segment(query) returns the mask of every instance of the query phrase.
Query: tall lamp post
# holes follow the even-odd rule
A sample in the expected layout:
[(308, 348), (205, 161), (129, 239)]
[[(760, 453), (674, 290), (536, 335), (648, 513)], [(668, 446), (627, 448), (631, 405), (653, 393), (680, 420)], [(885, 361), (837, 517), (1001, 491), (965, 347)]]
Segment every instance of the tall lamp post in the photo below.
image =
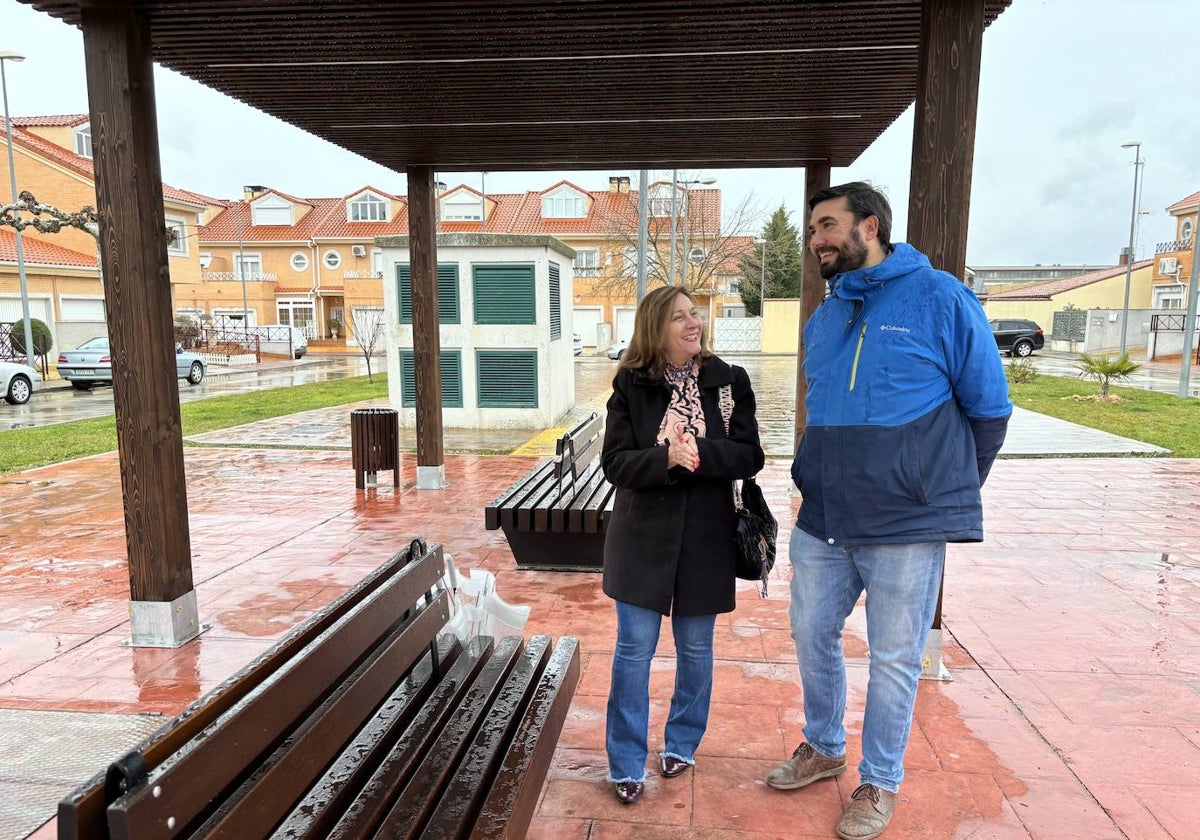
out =
[(1127, 340), (1129, 303), (1130, 296), (1132, 264), (1134, 260), (1135, 234), (1135, 228), (1137, 220), (1138, 200), (1138, 185), (1140, 168), (1142, 164), (1140, 157), (1141, 140), (1122, 143), (1122, 148), (1135, 148), (1135, 162), (1134, 183), (1131, 215), (1129, 245), (1127, 256), (1123, 306), (1122, 315), (1122, 326), (1120, 346), (1120, 354), (1125, 356)]
[[(0, 91), (2, 91), (7, 144), (11, 193), (14, 207), (14, 218), (19, 218), (19, 211), (16, 207), (18, 196), (11, 120), (9, 116), (5, 70), (5, 61), (20, 62), (26, 59), (24, 55), (14, 51), (0, 51)], [(22, 307), (26, 359), (30, 367), (34, 367), (35, 359), (35, 347), (33, 342), (23, 247), (22, 230), (17, 226), (15, 233), (20, 295)]]
[(767, 246), (767, 238), (756, 238), (753, 242), (762, 246), (761, 270), (760, 287), (760, 318), (765, 317), (765, 274)]
[(716, 178), (712, 177), (704, 177), (706, 178), (679, 181), (678, 185), (683, 188), (682, 218), (683, 226), (683, 286), (687, 286), (689, 281), (691, 260), (689, 241), (689, 223), (688, 219), (689, 193), (689, 187), (696, 185), (710, 185), (716, 183)]

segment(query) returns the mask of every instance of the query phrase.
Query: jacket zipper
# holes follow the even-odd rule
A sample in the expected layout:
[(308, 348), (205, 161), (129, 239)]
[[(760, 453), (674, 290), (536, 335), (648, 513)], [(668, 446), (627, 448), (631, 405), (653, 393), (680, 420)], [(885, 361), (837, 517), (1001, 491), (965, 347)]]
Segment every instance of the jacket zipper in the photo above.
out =
[(860, 334), (858, 339), (854, 356), (849, 386), (849, 391), (853, 391), (855, 387), (857, 371), (859, 363), (862, 347), (867, 330), (867, 324), (865, 320), (860, 330)]

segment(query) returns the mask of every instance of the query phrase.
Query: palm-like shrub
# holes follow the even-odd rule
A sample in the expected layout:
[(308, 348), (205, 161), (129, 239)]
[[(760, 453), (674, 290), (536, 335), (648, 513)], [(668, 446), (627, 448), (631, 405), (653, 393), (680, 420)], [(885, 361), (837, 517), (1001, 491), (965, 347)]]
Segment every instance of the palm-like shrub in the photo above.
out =
[(1100, 397), (1108, 397), (1111, 381), (1122, 381), (1128, 379), (1132, 374), (1141, 369), (1141, 365), (1130, 360), (1127, 353), (1123, 354), (1116, 359), (1106, 356), (1091, 356), (1085, 353), (1080, 353), (1080, 362), (1077, 366), (1082, 375), (1097, 380), (1100, 384)]

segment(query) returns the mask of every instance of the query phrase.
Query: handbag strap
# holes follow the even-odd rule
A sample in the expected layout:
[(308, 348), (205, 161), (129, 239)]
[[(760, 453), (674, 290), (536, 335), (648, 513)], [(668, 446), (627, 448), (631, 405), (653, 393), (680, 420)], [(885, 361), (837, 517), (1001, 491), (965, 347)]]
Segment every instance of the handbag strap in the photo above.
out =
[[(732, 394), (732, 388), (730, 384), (720, 386), (718, 400), (727, 439), (730, 437), (730, 428), (732, 412), (735, 404)], [(743, 504), (741, 490), (741, 483), (735, 479), (732, 484), (735, 506), (735, 510), (743, 510)]]

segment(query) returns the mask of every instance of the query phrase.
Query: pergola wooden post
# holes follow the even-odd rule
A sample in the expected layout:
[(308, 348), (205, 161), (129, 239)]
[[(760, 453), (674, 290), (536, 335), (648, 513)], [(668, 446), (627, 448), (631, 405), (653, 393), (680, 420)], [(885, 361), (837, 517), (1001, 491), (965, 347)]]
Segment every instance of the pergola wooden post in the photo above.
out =
[(445, 478), (440, 377), (440, 335), (437, 290), (437, 259), (434, 170), (431, 166), (417, 166), (407, 168), (409, 217), (410, 272), (412, 287), (412, 323), (416, 397), (417, 489), (445, 489)]
[(797, 453), (807, 420), (805, 401), (807, 393), (807, 384), (804, 371), (806, 352), (804, 329), (807, 321), (825, 298), (826, 282), (820, 273), (819, 261), (809, 250), (810, 237), (808, 231), (808, 201), (817, 192), (830, 186), (830, 162), (826, 160), (807, 164), (805, 168), (805, 188), (803, 206), (801, 210), (801, 223), (803, 250), (801, 299), (796, 384), (795, 434), (793, 452)]
[(81, 8), (100, 230), (100, 248), (111, 349), (116, 425), (125, 516), (131, 599), (131, 642), (136, 645), (173, 647), (184, 643), (199, 633), (197, 605), (193, 581), (179, 401), (149, 29), (130, 1)]
[[(930, 258), (932, 265), (963, 279), (965, 272), (968, 223), (985, 8), (984, 0), (924, 0), (922, 7), (918, 86), (914, 131), (907, 240)], [(942, 661), (941, 591), (925, 650), (922, 679), (951, 679)]]

